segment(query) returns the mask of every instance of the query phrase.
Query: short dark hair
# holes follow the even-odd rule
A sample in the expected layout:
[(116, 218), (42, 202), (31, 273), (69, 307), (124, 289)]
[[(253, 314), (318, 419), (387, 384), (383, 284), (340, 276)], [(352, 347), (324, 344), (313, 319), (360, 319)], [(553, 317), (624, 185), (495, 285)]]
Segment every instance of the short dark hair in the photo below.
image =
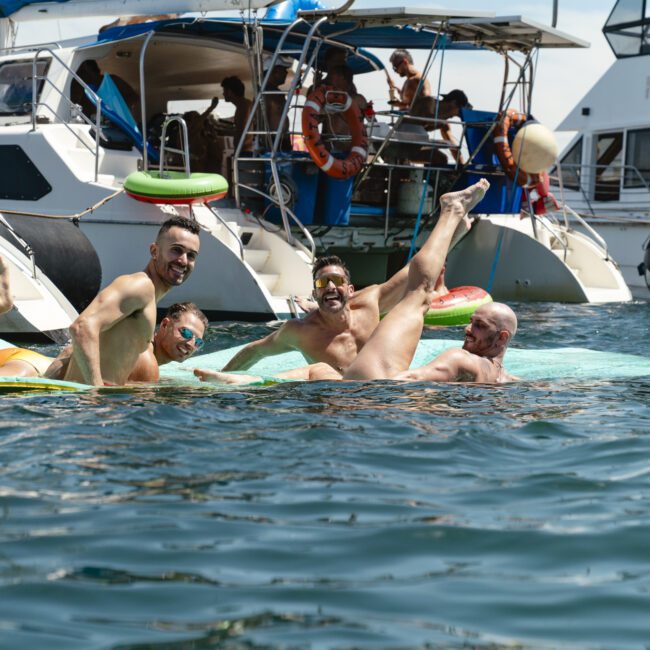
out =
[(205, 315), (197, 306), (197, 305), (191, 302), (182, 302), (180, 303), (175, 303), (169, 307), (164, 317), (177, 321), (182, 313), (192, 313), (197, 316), (207, 329), (209, 322)]
[(197, 222), (188, 218), (179, 216), (174, 216), (165, 221), (160, 228), (156, 240), (159, 240), (162, 235), (173, 227), (178, 227), (199, 236), (200, 228)]
[(222, 88), (230, 90), (232, 93), (238, 97), (243, 97), (245, 94), (245, 87), (242, 81), (236, 76), (230, 76), (223, 79), (221, 83)]
[(339, 257), (335, 255), (330, 255), (317, 258), (314, 263), (312, 273), (313, 280), (315, 281), (318, 271), (327, 266), (337, 266), (343, 269), (346, 277), (346, 281), (350, 284), (351, 278), (350, 273), (344, 261)]
[(395, 61), (401, 62), (402, 60), (406, 60), (409, 64), (413, 64), (413, 59), (411, 55), (408, 50), (402, 49), (397, 49), (390, 55), (390, 60), (391, 64), (395, 64)]
[(460, 108), (465, 108), (463, 107), (471, 108), (471, 104), (470, 104), (466, 95), (462, 90), (458, 89), (454, 89), (448, 93), (440, 95), (443, 101), (453, 101)]

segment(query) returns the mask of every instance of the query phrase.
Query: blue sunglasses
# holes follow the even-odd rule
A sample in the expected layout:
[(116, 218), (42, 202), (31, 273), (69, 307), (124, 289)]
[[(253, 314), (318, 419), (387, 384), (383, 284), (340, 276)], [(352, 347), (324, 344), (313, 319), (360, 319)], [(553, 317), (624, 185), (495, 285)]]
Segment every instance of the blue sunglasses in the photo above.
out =
[(180, 334), (185, 340), (190, 341), (194, 339), (196, 349), (202, 348), (204, 344), (204, 340), (193, 333), (189, 328), (185, 327), (179, 327), (178, 330)]

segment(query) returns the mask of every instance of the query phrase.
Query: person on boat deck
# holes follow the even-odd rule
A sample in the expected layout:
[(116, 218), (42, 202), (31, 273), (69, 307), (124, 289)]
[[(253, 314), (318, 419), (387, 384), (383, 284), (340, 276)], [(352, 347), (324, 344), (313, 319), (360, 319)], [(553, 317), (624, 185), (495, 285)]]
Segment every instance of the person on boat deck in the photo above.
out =
[[(80, 64), (76, 71), (76, 75), (94, 90), (98, 89), (103, 79), (103, 75), (96, 60), (92, 59), (87, 59)], [(93, 118), (97, 110), (94, 104), (86, 95), (84, 88), (74, 77), (71, 82), (70, 91), (70, 98), (73, 103), (79, 105), (82, 111), (89, 119)], [(123, 79), (117, 75), (110, 74), (112, 79), (125, 101), (131, 113), (136, 119), (139, 111), (139, 97), (136, 91)]]
[[(225, 101), (231, 103), (235, 106), (234, 123), (234, 148), (236, 149), (238, 144), (244, 133), (245, 128), (252, 106), (251, 100), (245, 97), (245, 88), (243, 82), (236, 76), (230, 76), (222, 79), (221, 84)], [(242, 153), (252, 153), (253, 149), (253, 137), (250, 133), (246, 134), (242, 149)]]
[[(260, 359), (298, 349), (310, 363), (319, 362), (327, 363), (340, 372), (349, 366), (366, 343), (380, 321), (380, 316), (388, 312), (399, 302), (407, 286), (410, 265), (405, 266), (384, 283), (370, 286), (356, 292), (351, 282), (350, 273), (342, 260), (335, 255), (316, 259), (312, 272), (314, 281), (313, 297), (318, 306), (303, 318), (291, 320), (282, 324), (279, 329), (260, 340), (250, 343), (236, 354), (224, 368), (225, 371), (248, 369)], [(433, 291), (446, 293), (443, 277), (433, 285)], [(459, 234), (468, 229), (469, 219), (460, 221)]]
[[(464, 164), (458, 143), (452, 132), (451, 125), (445, 121), (459, 116), (462, 108), (472, 108), (465, 93), (459, 89), (455, 89), (446, 94), (442, 94), (438, 100), (431, 97), (418, 97), (415, 101), (410, 115), (426, 118), (433, 121), (424, 123), (420, 122), (428, 132), (439, 129), (442, 137), (450, 146), (450, 151), (453, 157), (459, 164)], [(445, 156), (444, 163), (448, 162)], [(436, 120), (445, 120), (439, 122)]]
[(155, 242), (150, 245), (150, 260), (143, 272), (120, 276), (100, 292), (90, 304), (70, 326), (72, 342), (72, 356), (63, 379), (96, 386), (125, 384), (139, 357), (151, 344), (156, 322), (156, 304), (170, 289), (183, 283), (192, 273), (199, 251), (199, 227), (196, 222), (182, 217), (172, 217), (162, 224)]
[[(401, 49), (397, 49), (391, 54), (390, 61), (394, 71), (401, 77), (405, 77), (406, 79), (401, 89), (397, 87), (389, 75), (388, 79), (390, 88), (399, 92), (399, 99), (388, 102), (395, 108), (402, 110), (409, 110), (411, 107), (422, 78), (422, 74), (413, 64), (413, 59), (411, 55), (407, 50)], [(418, 97), (428, 97), (432, 95), (429, 82), (425, 79), (419, 92)]]
[[(317, 380), (357, 380), (391, 379), (403, 381), (472, 381), (484, 383), (499, 383), (515, 379), (503, 369), (503, 360), (508, 344), (516, 332), (517, 322), (514, 312), (502, 303), (491, 303), (477, 309), (465, 331), (464, 349), (451, 349), (444, 352), (429, 364), (409, 371), (423, 329), (424, 317), (436, 293), (435, 288), (454, 234), (472, 208), (481, 200), (490, 185), (484, 178), (477, 183), (459, 192), (442, 195), (440, 216), (430, 237), (408, 266), (408, 277), (400, 300), (378, 325), (362, 348), (343, 372), (335, 370), (330, 364), (320, 363), (279, 374), (277, 378)], [(259, 377), (196, 369), (195, 373), (201, 380), (230, 383), (240, 383), (259, 379)]]
[(223, 149), (218, 139), (216, 125), (212, 113), (220, 100), (215, 96), (202, 114), (197, 111), (188, 111), (182, 115), (187, 127), (190, 156), (190, 167), (192, 172), (201, 172), (220, 173), (222, 164)]
[[(332, 67), (328, 76), (330, 83), (335, 90), (346, 92), (359, 109), (360, 119), (363, 120), (368, 103), (365, 97), (356, 91), (356, 88), (353, 82), (353, 73), (351, 68), (346, 65), (341, 65)], [(326, 113), (323, 128), (323, 134), (332, 136), (334, 138), (332, 148), (345, 153), (349, 152), (352, 146), (350, 138), (350, 130), (346, 120), (341, 113)], [(341, 137), (345, 139), (335, 139)]]

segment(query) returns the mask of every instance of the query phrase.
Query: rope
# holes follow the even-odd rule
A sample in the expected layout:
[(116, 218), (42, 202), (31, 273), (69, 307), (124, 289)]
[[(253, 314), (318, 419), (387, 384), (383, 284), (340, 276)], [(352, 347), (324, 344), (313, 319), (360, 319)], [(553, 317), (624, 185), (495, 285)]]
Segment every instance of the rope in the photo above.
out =
[(90, 207), (78, 213), (70, 215), (56, 215), (40, 213), (2, 209), (1, 214), (9, 214), (32, 217), (37, 217), (53, 219), (66, 219), (71, 220), (78, 219), (87, 214), (97, 209), (124, 191), (123, 188), (106, 197)]

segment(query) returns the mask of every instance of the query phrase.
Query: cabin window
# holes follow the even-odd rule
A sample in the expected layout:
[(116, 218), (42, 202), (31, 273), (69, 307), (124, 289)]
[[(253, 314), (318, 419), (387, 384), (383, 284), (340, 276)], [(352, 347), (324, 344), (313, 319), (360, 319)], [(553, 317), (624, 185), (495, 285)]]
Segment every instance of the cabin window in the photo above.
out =
[[(0, 66), (0, 115), (25, 115), (31, 113), (32, 93), (33, 87), (32, 83), (33, 65), (32, 60), (6, 62)], [(47, 71), (49, 60), (42, 60), (37, 63), (38, 76), (43, 76)], [(38, 95), (40, 95), (44, 82), (41, 78), (38, 84)]]
[(595, 176), (594, 199), (598, 201), (617, 201), (620, 197), (620, 190), (623, 162), (622, 154), (623, 144), (623, 131), (597, 134), (596, 143), (596, 161)]
[(23, 149), (16, 145), (0, 145), (0, 167), (3, 171), (0, 177), (0, 199), (13, 200), (35, 201), (49, 193), (53, 189)]
[(557, 166), (553, 167), (549, 174), (552, 180), (552, 184), (556, 186), (559, 185), (558, 180), (560, 167), (562, 175), (562, 183), (565, 188), (573, 190), (580, 190), (583, 139), (581, 136), (571, 147), (561, 159), (559, 169)]
[(650, 185), (650, 129), (631, 130), (627, 134), (626, 153), (626, 166), (624, 184), (624, 188), (635, 188), (639, 187), (646, 188)]

